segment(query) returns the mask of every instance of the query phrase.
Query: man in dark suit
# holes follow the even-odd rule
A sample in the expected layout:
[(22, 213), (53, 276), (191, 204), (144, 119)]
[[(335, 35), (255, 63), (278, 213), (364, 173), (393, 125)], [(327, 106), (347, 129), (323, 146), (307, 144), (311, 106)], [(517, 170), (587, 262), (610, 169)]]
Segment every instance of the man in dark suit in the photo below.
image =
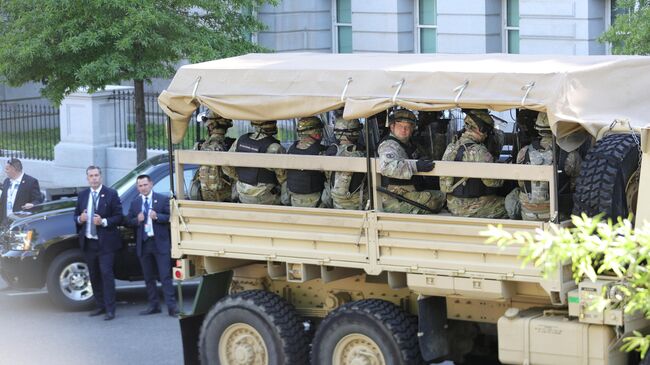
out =
[(102, 185), (101, 169), (96, 166), (89, 166), (86, 170), (87, 178), (90, 188), (79, 193), (74, 217), (77, 228), (81, 248), (88, 266), (93, 291), (98, 309), (89, 316), (105, 315), (103, 320), (112, 320), (115, 316), (115, 285), (113, 268), (114, 264), (115, 253), (122, 245), (118, 227), (122, 223), (123, 215), (121, 201), (116, 191), (112, 189)]
[(136, 229), (137, 254), (140, 260), (143, 271), (147, 292), (148, 302), (148, 308), (139, 313), (143, 315), (147, 315), (161, 312), (157, 293), (156, 278), (157, 275), (162, 285), (163, 294), (169, 315), (175, 317), (178, 313), (171, 274), (171, 248), (169, 218), (170, 214), (169, 199), (163, 195), (152, 191), (153, 184), (149, 175), (139, 175), (136, 182), (140, 196), (131, 203), (127, 218), (128, 224)]
[(34, 205), (42, 202), (42, 198), (38, 180), (28, 175), (23, 173), (23, 169), (21, 161), (15, 158), (8, 160), (4, 168), (7, 177), (4, 181), (2, 187), (2, 194), (0, 197), (0, 225), (6, 224), (6, 219), (8, 215), (18, 211), (31, 209)]

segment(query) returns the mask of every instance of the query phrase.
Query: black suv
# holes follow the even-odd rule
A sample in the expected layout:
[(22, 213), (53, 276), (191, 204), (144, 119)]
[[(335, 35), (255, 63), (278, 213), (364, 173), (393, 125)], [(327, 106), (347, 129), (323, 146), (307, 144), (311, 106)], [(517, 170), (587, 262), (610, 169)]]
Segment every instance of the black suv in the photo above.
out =
[[(77, 198), (71, 198), (37, 205), (27, 213), (17, 214), (11, 218), (9, 226), (3, 228), (0, 235), (0, 275), (9, 285), (16, 288), (38, 288), (47, 287), (49, 297), (56, 304), (69, 310), (81, 310), (89, 308), (94, 300), (87, 267), (80, 249), (73, 216)], [(135, 185), (136, 177), (141, 174), (150, 174), (154, 184), (154, 191), (167, 195), (169, 191), (169, 169), (168, 158), (166, 154), (147, 159), (112, 186), (118, 193), (122, 201), (123, 213), (127, 214), (130, 204), (138, 195)], [(133, 229), (128, 227), (120, 227), (123, 243), (122, 249), (117, 253), (115, 263), (115, 277), (120, 280), (140, 280), (142, 276), (140, 265), (136, 255), (136, 245)], [(197, 167), (189, 165), (184, 170), (185, 189), (186, 195)]]

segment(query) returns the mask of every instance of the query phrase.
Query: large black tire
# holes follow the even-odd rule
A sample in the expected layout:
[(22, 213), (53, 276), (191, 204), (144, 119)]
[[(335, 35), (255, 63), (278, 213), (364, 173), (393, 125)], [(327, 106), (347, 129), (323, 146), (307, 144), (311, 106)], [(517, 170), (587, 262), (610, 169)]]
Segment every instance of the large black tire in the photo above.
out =
[(407, 365), (418, 364), (422, 363), (418, 342), (416, 317), (411, 315), (389, 302), (377, 299), (368, 299), (345, 304), (328, 315), (317, 329), (312, 346), (311, 365), (348, 365), (352, 359), (373, 363), (381, 363), (387, 365)]
[(628, 207), (626, 188), (630, 179), (638, 168), (639, 156), (638, 146), (633, 135), (629, 134), (613, 134), (605, 137), (598, 141), (588, 153), (581, 167), (581, 171), (576, 183), (576, 190), (574, 194), (574, 205), (573, 214), (579, 215), (584, 213), (592, 217), (602, 213), (604, 217), (615, 219), (619, 217), (627, 218), (628, 214), (634, 212), (635, 206)]
[(52, 260), (47, 271), (46, 282), (49, 297), (54, 304), (66, 310), (77, 311), (87, 310), (91, 308), (94, 302), (94, 298), (88, 268), (81, 250), (77, 249), (70, 249), (62, 252)]
[[(265, 358), (268, 365), (285, 365), (308, 364), (309, 339), (306, 335), (303, 324), (294, 307), (276, 294), (260, 290), (250, 290), (226, 297), (217, 303), (206, 316), (202, 325), (199, 340), (199, 350), (201, 365), (213, 364), (226, 365), (230, 363), (257, 364), (255, 360)], [(255, 351), (261, 348), (262, 342), (266, 351)]]

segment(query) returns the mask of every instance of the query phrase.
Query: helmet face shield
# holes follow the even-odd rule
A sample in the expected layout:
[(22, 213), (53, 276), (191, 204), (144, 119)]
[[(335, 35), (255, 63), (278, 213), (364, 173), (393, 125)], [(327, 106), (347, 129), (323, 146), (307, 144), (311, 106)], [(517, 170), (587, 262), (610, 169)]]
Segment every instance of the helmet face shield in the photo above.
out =
[(348, 120), (341, 118), (337, 118), (334, 126), (334, 130), (335, 138), (340, 141), (344, 137), (350, 140), (354, 140), (358, 139), (362, 126), (358, 119), (354, 119)]
[(276, 120), (272, 120), (270, 121), (251, 121), (251, 125), (255, 128), (256, 132), (263, 133), (269, 135), (273, 135), (277, 134), (277, 122)]

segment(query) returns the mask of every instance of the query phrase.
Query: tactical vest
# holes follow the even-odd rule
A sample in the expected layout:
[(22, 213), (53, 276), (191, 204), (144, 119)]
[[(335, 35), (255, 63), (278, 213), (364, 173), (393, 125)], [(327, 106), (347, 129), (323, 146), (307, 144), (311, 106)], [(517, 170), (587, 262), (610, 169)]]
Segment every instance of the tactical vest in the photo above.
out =
[[(492, 195), (496, 194), (497, 190), (487, 186), (478, 178), (468, 178), (465, 182), (458, 185), (451, 193), (452, 196), (463, 198), (477, 198), (483, 196)], [(463, 161), (463, 157), (467, 147), (476, 144), (474, 143), (468, 143), (466, 144), (461, 144), (457, 151), (454, 161)], [(456, 184), (456, 183), (463, 178), (455, 177), (452, 186)]]
[[(274, 184), (278, 184), (276, 176), (274, 172), (268, 169), (251, 167), (236, 167), (235, 169), (238, 175), (240, 181), (250, 185), (258, 185), (259, 183)], [(266, 153), (269, 146), (275, 143), (279, 144), (280, 142), (272, 136), (265, 136), (264, 138), (257, 140), (251, 138), (252, 132), (239, 137), (235, 150), (237, 152), (262, 153)]]
[[(540, 139), (536, 139), (528, 146), (524, 160), (524, 164), (537, 165), (553, 165), (553, 149), (544, 150), (540, 143)], [(534, 204), (544, 203), (548, 202), (550, 198), (549, 189), (549, 183), (546, 181), (525, 181), (524, 186), (525, 192), (528, 196), (529, 203)]]
[[(322, 171), (310, 170), (287, 170), (287, 187), (290, 192), (297, 194), (310, 194), (320, 192), (324, 189), (325, 175)], [(301, 149), (297, 148), (298, 140), (288, 149), (288, 154), (301, 155), (318, 155), (326, 148), (319, 143), (314, 143), (306, 149)]]
[[(356, 193), (365, 180), (366, 174), (357, 172), (339, 172), (333, 171), (331, 178), (331, 186), (332, 194), (336, 193), (340, 194)], [(357, 145), (340, 145), (333, 151), (328, 150), (327, 154), (329, 155), (345, 157), (362, 157), (365, 155), (360, 152)]]
[[(402, 186), (409, 185), (415, 185), (418, 180), (416, 175), (412, 176), (411, 179), (400, 179), (396, 178), (388, 177), (382, 175), (381, 181), (382, 187), (386, 187), (390, 185), (398, 185)], [(400, 146), (406, 153), (409, 159), (417, 159), (415, 154), (417, 150), (416, 146), (413, 144), (406, 145), (396, 138), (389, 134), (384, 140), (392, 140), (397, 142)]]

